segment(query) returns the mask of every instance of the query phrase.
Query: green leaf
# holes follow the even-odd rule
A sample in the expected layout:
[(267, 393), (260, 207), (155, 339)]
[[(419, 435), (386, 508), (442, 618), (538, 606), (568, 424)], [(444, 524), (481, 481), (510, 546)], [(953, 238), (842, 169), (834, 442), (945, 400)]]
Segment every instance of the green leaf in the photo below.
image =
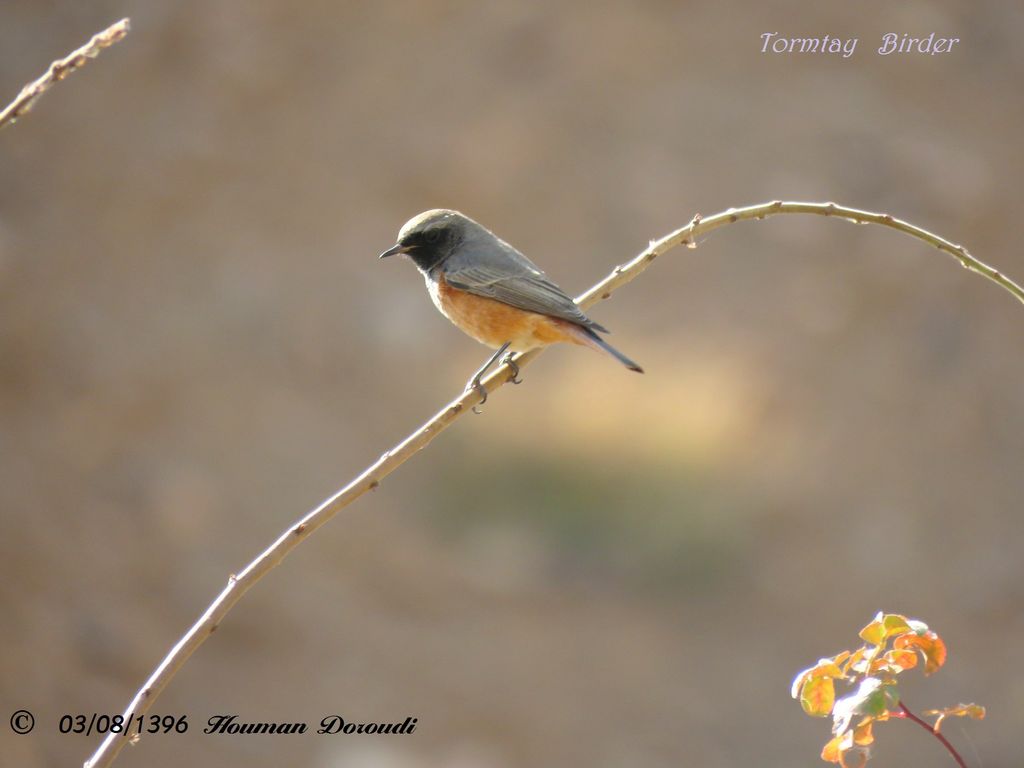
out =
[(863, 680), (855, 692), (836, 701), (833, 708), (833, 733), (839, 734), (848, 730), (855, 715), (878, 717), (887, 713), (898, 705), (899, 700), (898, 691), (894, 684), (872, 677)]

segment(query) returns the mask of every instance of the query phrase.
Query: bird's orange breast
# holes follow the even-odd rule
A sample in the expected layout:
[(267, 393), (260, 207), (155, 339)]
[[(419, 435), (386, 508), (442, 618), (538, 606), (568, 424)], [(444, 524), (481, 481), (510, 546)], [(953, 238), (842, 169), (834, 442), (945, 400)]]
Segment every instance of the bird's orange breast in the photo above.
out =
[(476, 295), (447, 284), (442, 273), (435, 281), (427, 280), (431, 296), (437, 308), (458, 327), (472, 337), (494, 349), (510, 341), (511, 350), (519, 352), (557, 342), (581, 343), (579, 328), (571, 322), (518, 308), (497, 300)]

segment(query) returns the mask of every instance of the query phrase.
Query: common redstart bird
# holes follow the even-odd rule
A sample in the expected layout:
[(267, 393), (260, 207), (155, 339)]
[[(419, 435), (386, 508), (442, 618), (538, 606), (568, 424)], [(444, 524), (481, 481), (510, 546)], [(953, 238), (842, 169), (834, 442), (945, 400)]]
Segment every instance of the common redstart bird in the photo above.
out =
[(410, 219), (400, 230), (396, 245), (380, 254), (380, 258), (400, 254), (407, 255), (423, 274), (430, 296), (438, 309), (465, 333), (497, 351), (466, 385), (480, 392), (482, 403), (488, 395), (480, 382), (483, 373), (506, 351), (504, 362), (512, 369), (512, 380), (517, 383), (518, 368), (512, 359), (512, 353), (523, 352), (557, 342), (565, 342), (588, 347), (607, 353), (631, 370), (642, 373), (642, 368), (598, 336), (609, 331), (583, 314), (576, 303), (523, 254), (472, 219), (454, 210), (437, 209), (424, 212)]

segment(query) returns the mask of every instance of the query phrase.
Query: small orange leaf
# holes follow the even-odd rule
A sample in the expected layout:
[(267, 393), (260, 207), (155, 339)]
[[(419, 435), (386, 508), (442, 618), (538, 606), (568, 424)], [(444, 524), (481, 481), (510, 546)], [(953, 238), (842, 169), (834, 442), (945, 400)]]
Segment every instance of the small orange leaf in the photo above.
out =
[(923, 713), (928, 716), (939, 716), (933, 728), (936, 733), (940, 732), (942, 722), (947, 716), (968, 717), (979, 720), (984, 718), (986, 713), (985, 707), (975, 704), (961, 704), (955, 707), (946, 708), (941, 710), (928, 710)]
[(844, 734), (833, 738), (826, 744), (821, 753), (822, 760), (833, 763), (839, 763), (841, 753), (840, 746), (845, 737)]
[(852, 731), (849, 731), (830, 740), (822, 750), (821, 758), (827, 762), (838, 763), (844, 768), (863, 768), (867, 760), (869, 749), (865, 746), (855, 746)]
[(925, 674), (930, 675), (939, 669), (945, 662), (947, 653), (945, 645), (939, 636), (934, 632), (926, 628), (921, 632), (914, 631), (902, 634), (895, 638), (893, 645), (895, 649), (909, 649), (919, 651), (925, 659)]
[(918, 655), (911, 650), (896, 650), (887, 651), (884, 657), (889, 664), (902, 670), (911, 670), (918, 665)]
[(904, 671), (918, 666), (918, 654), (911, 650), (899, 649), (887, 651), (867, 665), (866, 675), (879, 675), (886, 678), (894, 677)]
[(873, 729), (874, 718), (870, 717), (865, 717), (858, 723), (853, 732), (854, 734), (853, 739), (855, 745), (862, 746), (866, 746), (874, 742)]

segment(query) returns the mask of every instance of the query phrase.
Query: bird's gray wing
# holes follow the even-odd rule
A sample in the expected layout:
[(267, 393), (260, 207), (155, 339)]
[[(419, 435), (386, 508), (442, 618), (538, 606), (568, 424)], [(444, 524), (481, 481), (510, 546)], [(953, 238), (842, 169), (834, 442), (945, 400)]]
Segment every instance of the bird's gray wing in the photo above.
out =
[(495, 238), (489, 242), (475, 243), (465, 242), (444, 262), (443, 269), (446, 281), (454, 287), (481, 296), (492, 298), (518, 308), (567, 320), (597, 331), (608, 331), (586, 316), (572, 299), (527, 258), (503, 241)]

